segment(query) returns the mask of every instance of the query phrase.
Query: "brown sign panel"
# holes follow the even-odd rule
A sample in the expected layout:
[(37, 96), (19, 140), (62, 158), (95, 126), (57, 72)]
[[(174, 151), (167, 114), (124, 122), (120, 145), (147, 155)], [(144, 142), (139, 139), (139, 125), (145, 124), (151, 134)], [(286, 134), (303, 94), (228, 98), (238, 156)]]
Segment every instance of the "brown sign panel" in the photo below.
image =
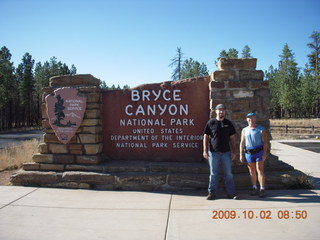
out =
[(55, 90), (53, 95), (49, 95), (45, 98), (47, 110), (47, 114), (49, 119), (49, 122), (56, 135), (60, 142), (67, 144), (75, 134), (81, 123), (83, 119), (84, 113), (86, 109), (86, 97), (78, 96), (78, 90), (74, 88), (67, 87), (63, 87)]
[(103, 111), (104, 151), (108, 158), (118, 160), (138, 160), (161, 161), (197, 162), (202, 160), (202, 148), (203, 130), (209, 117), (209, 90), (208, 86), (209, 82), (209, 78), (197, 78), (171, 82), (165, 82), (161, 84), (150, 84), (142, 85), (133, 89), (125, 90), (106, 91), (103, 95)]

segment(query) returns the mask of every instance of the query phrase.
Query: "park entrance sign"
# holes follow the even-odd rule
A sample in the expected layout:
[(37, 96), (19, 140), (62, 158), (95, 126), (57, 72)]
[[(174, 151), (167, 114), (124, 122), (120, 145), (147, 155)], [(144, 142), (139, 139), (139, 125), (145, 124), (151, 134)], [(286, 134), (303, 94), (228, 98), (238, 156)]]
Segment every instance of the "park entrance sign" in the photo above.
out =
[(45, 99), (46, 103), (46, 109), (50, 125), (55, 133), (60, 142), (67, 144), (75, 134), (79, 127), (82, 122), (86, 108), (86, 96), (78, 96), (78, 90), (74, 88), (66, 87), (62, 87), (64, 88), (59, 88), (54, 91), (54, 95), (47, 95)]
[(126, 90), (122, 90), (108, 91), (103, 94), (103, 107), (104, 151), (108, 158), (115, 160), (133, 160), (166, 161), (197, 162), (202, 160), (202, 148), (203, 130), (205, 125), (209, 118), (209, 103), (208, 99), (209, 91), (209, 77), (204, 78), (190, 79), (173, 82), (166, 82), (159, 84), (150, 84), (142, 85), (132, 89)]
[[(208, 164), (202, 158), (202, 142), (204, 126), (210, 117), (210, 112), (217, 104), (224, 103), (227, 107), (227, 118), (233, 122), (236, 129), (238, 147), (242, 128), (247, 126), (245, 115), (249, 112), (256, 112), (260, 125), (269, 128), (270, 92), (267, 81), (263, 81), (263, 71), (256, 70), (256, 59), (225, 59), (221, 58), (218, 63), (218, 69), (209, 76), (152, 84), (141, 85), (132, 89), (109, 91), (100, 88), (100, 80), (88, 74), (57, 76), (50, 79), (49, 86), (43, 89), (41, 108), (42, 112), (43, 142), (39, 143), (38, 153), (33, 154), (32, 161), (23, 165), (23, 170), (12, 176), (11, 181), (13, 185), (118, 190), (160, 190), (207, 189), (209, 173)], [(294, 172), (290, 175), (292, 168), (285, 166), (275, 158), (268, 158), (265, 171), (273, 177), (266, 182), (269, 187), (283, 188), (288, 183), (294, 183), (298, 174)], [(236, 188), (248, 188), (252, 185), (243, 165), (234, 165)], [(72, 136), (71, 131), (76, 133)]]

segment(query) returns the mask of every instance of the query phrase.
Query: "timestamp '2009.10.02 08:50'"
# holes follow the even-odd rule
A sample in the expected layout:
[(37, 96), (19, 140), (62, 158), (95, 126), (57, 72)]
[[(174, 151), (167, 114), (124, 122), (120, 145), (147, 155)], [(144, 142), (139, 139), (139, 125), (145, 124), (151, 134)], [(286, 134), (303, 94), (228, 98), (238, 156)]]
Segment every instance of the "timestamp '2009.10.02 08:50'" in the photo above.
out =
[(248, 220), (255, 219), (267, 220), (276, 219), (284, 220), (289, 219), (293, 219), (302, 220), (307, 219), (309, 213), (305, 210), (289, 210), (283, 209), (285, 210), (245, 210), (241, 211), (237, 210), (213, 210), (212, 213), (212, 219), (216, 220), (229, 219), (250, 219)]

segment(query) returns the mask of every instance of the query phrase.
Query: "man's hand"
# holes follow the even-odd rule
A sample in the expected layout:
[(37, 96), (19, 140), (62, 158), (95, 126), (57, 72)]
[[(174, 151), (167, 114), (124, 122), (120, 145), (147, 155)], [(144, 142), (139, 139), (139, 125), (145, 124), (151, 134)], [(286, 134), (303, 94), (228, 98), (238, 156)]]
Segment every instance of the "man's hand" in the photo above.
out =
[(240, 158), (240, 162), (244, 164), (245, 162), (245, 158), (241, 153)]
[(234, 161), (236, 160), (236, 154), (235, 153), (231, 153), (231, 160)]
[(203, 152), (203, 158), (206, 160), (208, 160), (208, 152)]
[(262, 161), (265, 161), (267, 158), (267, 154), (265, 152), (262, 157)]

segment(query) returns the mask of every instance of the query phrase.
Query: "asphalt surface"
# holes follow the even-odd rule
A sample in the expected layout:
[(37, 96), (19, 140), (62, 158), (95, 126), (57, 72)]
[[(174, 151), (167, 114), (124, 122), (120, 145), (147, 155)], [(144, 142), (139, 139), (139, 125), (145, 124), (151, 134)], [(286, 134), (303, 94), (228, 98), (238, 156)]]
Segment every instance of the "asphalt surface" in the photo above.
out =
[(276, 141), (271, 141), (272, 153), (278, 156), (280, 160), (284, 161), (302, 171), (307, 172), (312, 177), (315, 184), (315, 189), (309, 190), (300, 189), (296, 190), (267, 190), (267, 195), (264, 199), (249, 195), (248, 191), (238, 193), (240, 200), (227, 200), (222, 192), (217, 199), (213, 201), (206, 200), (204, 192), (149, 192), (127, 191), (105, 191), (30, 187), (0, 186), (0, 239), (11, 240), (23, 239), (28, 240), (45, 240), (66, 239), (71, 240), (88, 239), (92, 240), (101, 239), (114, 239), (118, 240), (127, 239), (195, 240), (230, 239), (288, 239), (292, 240), (299, 239), (320, 239), (320, 182), (320, 154), (295, 147)]
[(320, 153), (320, 141), (314, 142), (304, 142), (299, 141), (297, 142), (281, 142), (283, 143), (291, 146), (300, 148), (311, 151), (318, 153)]
[(14, 146), (19, 144), (23, 141), (35, 139), (41, 139), (43, 135), (43, 132), (39, 130), (28, 130), (30, 131), (26, 131), (6, 132), (0, 132), (0, 149), (4, 149), (5, 148)]

